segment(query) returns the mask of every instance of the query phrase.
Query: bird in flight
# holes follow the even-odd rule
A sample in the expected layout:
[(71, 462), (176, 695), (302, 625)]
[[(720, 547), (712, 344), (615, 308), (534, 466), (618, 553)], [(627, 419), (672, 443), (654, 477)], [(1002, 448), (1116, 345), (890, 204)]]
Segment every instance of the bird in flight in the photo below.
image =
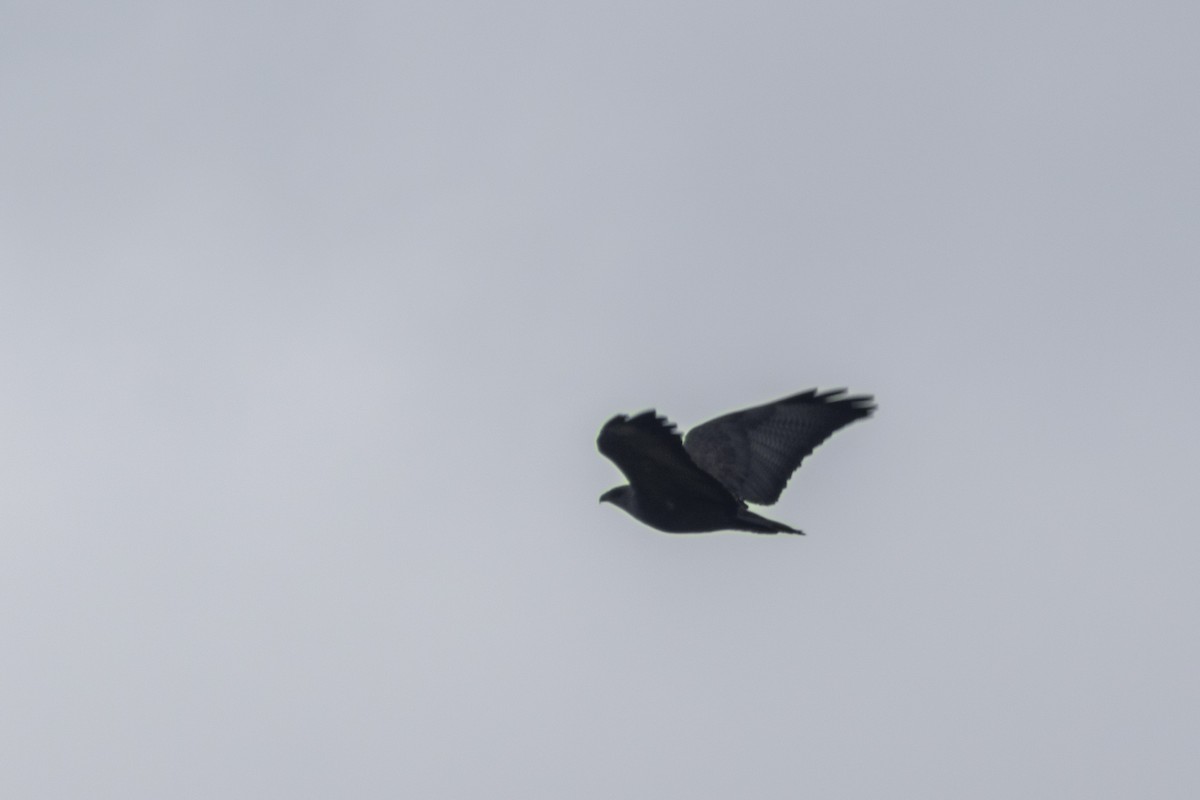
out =
[(849, 396), (844, 388), (820, 393), (814, 389), (773, 402), (721, 416), (697, 426), (682, 437), (673, 424), (652, 410), (632, 416), (619, 415), (604, 424), (597, 441), (600, 452), (614, 462), (630, 483), (606, 491), (599, 500), (614, 504), (648, 526), (668, 533), (696, 533), (723, 530), (738, 530), (769, 534), (781, 533), (802, 534), (799, 530), (749, 511), (745, 502), (773, 505), (804, 458), (838, 429), (871, 415), (876, 407), (872, 396), (862, 395)]

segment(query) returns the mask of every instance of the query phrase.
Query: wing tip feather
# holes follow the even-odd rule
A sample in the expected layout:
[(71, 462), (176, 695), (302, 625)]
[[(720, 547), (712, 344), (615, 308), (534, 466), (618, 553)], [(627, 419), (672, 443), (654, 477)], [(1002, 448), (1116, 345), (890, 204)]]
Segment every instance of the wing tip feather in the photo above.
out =
[(828, 407), (853, 412), (854, 419), (870, 417), (878, 408), (874, 395), (849, 395), (846, 387), (840, 387), (828, 390), (820, 391), (815, 388), (792, 396), (780, 402), (799, 404), (820, 405)]

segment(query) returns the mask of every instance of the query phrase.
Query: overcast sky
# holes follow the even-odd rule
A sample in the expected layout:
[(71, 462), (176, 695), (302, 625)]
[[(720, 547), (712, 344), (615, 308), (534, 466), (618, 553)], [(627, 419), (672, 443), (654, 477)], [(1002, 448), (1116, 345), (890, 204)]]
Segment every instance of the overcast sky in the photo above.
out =
[[(1200, 7), (1193, 2), (764, 2), (16, 3), (2, 5), (0, 63), (0, 795), (15, 798), (894, 798), (1190, 798), (1200, 793), (1198, 346), (1200, 339)], [(622, 478), (593, 442), (610, 415), (656, 408), (683, 427), (814, 386), (876, 394), (878, 415), (838, 433), (809, 459), (768, 515), (806, 530), (807, 537), (661, 535), (596, 499)]]

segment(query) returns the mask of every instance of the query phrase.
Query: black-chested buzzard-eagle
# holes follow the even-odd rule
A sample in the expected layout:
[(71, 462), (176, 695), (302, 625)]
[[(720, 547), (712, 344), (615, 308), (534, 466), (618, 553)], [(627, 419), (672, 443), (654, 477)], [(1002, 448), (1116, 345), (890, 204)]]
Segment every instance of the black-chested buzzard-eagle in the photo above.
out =
[(767, 506), (776, 502), (791, 476), (806, 456), (838, 429), (871, 415), (876, 408), (872, 396), (847, 396), (845, 388), (819, 393), (814, 389), (767, 404), (724, 415), (697, 426), (681, 437), (674, 425), (651, 410), (634, 416), (618, 415), (603, 426), (597, 441), (599, 450), (619, 467), (630, 483), (604, 492), (600, 502), (611, 502), (649, 526), (669, 533), (694, 533), (724, 530), (802, 534), (799, 530), (749, 511), (746, 501)]

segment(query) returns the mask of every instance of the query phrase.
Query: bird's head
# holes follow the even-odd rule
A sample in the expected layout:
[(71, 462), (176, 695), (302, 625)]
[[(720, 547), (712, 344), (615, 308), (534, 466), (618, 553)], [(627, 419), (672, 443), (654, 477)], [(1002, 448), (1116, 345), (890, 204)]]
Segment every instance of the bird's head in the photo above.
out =
[(627, 507), (629, 494), (631, 490), (630, 485), (621, 485), (613, 488), (607, 491), (600, 496), (599, 502), (603, 503), (608, 502), (623, 508)]

